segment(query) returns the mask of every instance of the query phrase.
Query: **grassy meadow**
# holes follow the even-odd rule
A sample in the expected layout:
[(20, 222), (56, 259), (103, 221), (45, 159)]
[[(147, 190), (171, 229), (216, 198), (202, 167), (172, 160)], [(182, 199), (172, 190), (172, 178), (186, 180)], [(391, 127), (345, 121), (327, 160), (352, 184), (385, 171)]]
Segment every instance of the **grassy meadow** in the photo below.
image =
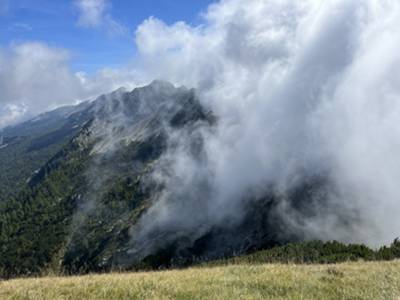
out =
[(100, 275), (93, 275), (70, 277), (51, 277), (20, 279), (0, 281), (0, 299), (123, 299), (308, 299), (400, 299), (400, 260), (386, 262), (352, 262), (339, 264), (311, 265), (279, 264), (235, 264), (223, 266), (212, 266), (196, 267), (187, 269), (152, 272), (126, 273), (115, 273)]

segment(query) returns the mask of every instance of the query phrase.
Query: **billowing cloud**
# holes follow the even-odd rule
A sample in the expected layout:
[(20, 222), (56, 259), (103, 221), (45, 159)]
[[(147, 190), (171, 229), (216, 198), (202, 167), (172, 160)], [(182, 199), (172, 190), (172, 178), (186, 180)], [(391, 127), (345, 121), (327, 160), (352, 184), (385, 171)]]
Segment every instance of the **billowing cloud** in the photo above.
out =
[(111, 34), (115, 34), (117, 35), (124, 34), (128, 31), (124, 26), (112, 18), (111, 14), (109, 12), (111, 5), (110, 0), (75, 0), (75, 6), (77, 7), (79, 14), (78, 25), (85, 27), (90, 27), (94, 28), (99, 27), (103, 27)]
[[(183, 22), (170, 25), (151, 17), (137, 28), (136, 41), (148, 77), (155, 77), (197, 88), (204, 104), (210, 107), (219, 118), (217, 134), (206, 135), (206, 151), (210, 161), (208, 168), (200, 167), (182, 152), (166, 154), (175, 174), (181, 181), (178, 191), (173, 185), (142, 221), (147, 233), (156, 219), (168, 224), (172, 222), (195, 229), (201, 225), (183, 222), (193, 213), (188, 205), (175, 205), (170, 195), (185, 194), (185, 202), (194, 197), (193, 176), (209, 176), (214, 183), (215, 191), (212, 197), (197, 199), (208, 203), (209, 211), (203, 212), (207, 218), (215, 214), (214, 221), (233, 217), (243, 211), (243, 200), (249, 190), (273, 185), (283, 195), (300, 181), (320, 176), (327, 178), (335, 192), (328, 195), (328, 205), (310, 200), (311, 215), (304, 215), (292, 209), (290, 203), (282, 202), (277, 212), (291, 230), (308, 238), (337, 239), (344, 241), (365, 242), (374, 245), (391, 242), (400, 232), (400, 193), (397, 182), (400, 175), (399, 153), (400, 149), (400, 55), (398, 51), (400, 44), (400, 3), (388, 0), (378, 1), (331, 1), (223, 0), (210, 6), (201, 25), (194, 27)], [(344, 225), (344, 216), (351, 216)], [(180, 191), (187, 185), (187, 191)]]
[(42, 112), (62, 105), (75, 103), (118, 88), (122, 85), (131, 87), (137, 77), (132, 71), (105, 69), (99, 71), (96, 75), (89, 76), (84, 73), (74, 73), (69, 67), (69, 55), (68, 50), (51, 47), (45, 44), (37, 42), (29, 42), (13, 45), (0, 51), (0, 128), (28, 118)]

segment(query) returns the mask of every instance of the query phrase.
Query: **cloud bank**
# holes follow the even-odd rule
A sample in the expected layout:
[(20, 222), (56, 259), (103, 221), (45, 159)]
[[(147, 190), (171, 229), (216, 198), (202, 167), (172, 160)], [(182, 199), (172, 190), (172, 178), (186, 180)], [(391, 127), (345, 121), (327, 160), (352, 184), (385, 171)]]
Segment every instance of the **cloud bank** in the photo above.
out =
[[(165, 155), (172, 169), (173, 178), (162, 178), (168, 188), (159, 201), (141, 220), (142, 236), (136, 240), (153, 235), (152, 228), (161, 228), (173, 224), (177, 230), (185, 228), (194, 231), (206, 222), (217, 223), (239, 214), (246, 204), (243, 200), (249, 190), (272, 186), (282, 195), (282, 200), (276, 213), (294, 233), (308, 238), (335, 239), (347, 242), (365, 242), (373, 246), (390, 242), (400, 234), (400, 193), (397, 180), (400, 176), (400, 163), (398, 157), (400, 150), (400, 55), (398, 51), (400, 44), (400, 2), (387, 0), (380, 1), (338, 0), (327, 1), (223, 0), (207, 8), (202, 25), (194, 27), (183, 22), (169, 25), (156, 18), (148, 18), (136, 31), (136, 41), (147, 77), (159, 78), (197, 88), (204, 105), (211, 108), (219, 119), (217, 133), (204, 135), (208, 164), (200, 166), (186, 151), (173, 149)], [(304, 215), (292, 208), (292, 204), (285, 200), (285, 193), (305, 179), (324, 176), (334, 192), (327, 194), (327, 204), (310, 199), (311, 215)], [(211, 178), (213, 183), (213, 195), (199, 198), (196, 182), (200, 184), (205, 177)], [(202, 202), (206, 209), (200, 213), (189, 204)], [(343, 216), (350, 216), (344, 225)], [(178, 200), (176, 195), (186, 195)]]

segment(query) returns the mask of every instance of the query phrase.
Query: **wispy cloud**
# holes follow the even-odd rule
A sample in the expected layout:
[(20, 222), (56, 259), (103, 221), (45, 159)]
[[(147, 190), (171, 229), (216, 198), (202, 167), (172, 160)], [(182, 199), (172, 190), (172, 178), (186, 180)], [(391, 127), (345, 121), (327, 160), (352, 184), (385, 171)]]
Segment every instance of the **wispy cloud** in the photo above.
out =
[(105, 17), (106, 11), (109, 5), (109, 2), (105, 0), (76, 0), (75, 4), (79, 10), (80, 15), (79, 16), (78, 24), (85, 27), (96, 27), (101, 25)]
[(24, 23), (14, 23), (10, 26), (10, 30), (23, 31), (29, 31), (33, 30), (33, 28), (30, 24)]
[(79, 17), (77, 23), (80, 26), (90, 28), (105, 28), (109, 34), (116, 35), (122, 35), (128, 32), (127, 28), (114, 19), (111, 15), (110, 10), (112, 6), (111, 2), (108, 0), (76, 0), (75, 5), (79, 13)]

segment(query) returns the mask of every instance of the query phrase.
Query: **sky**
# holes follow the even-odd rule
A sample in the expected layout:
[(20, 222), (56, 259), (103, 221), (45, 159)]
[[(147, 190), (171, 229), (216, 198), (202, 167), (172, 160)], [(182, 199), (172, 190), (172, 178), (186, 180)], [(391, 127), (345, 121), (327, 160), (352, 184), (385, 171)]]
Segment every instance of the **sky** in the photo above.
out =
[[(74, 71), (83, 71), (89, 73), (93, 73), (104, 67), (120, 67), (135, 57), (136, 52), (134, 40), (134, 33), (137, 26), (150, 16), (161, 19), (169, 25), (178, 21), (184, 21), (189, 24), (197, 24), (201, 18), (201, 14), (212, 1), (208, 0), (155, 0), (149, 1), (145, 0), (91, 1), (57, 0), (0, 0), (0, 47), (6, 47), (11, 44), (29, 41), (40, 41), (55, 47), (68, 49), (71, 53), (71, 66)], [(96, 11), (96, 4), (98, 11), (90, 16), (90, 10)]]

